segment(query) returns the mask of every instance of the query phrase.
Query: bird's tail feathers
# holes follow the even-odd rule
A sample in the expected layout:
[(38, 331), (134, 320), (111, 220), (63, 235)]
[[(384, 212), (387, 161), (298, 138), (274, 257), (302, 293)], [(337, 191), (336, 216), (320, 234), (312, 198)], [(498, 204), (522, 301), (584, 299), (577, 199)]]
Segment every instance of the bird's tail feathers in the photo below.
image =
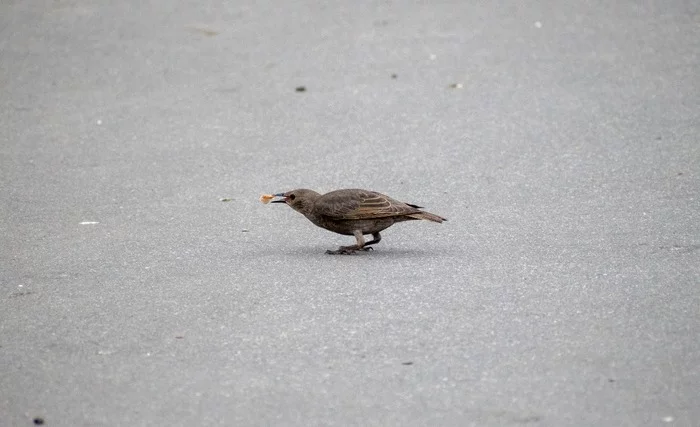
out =
[(407, 215), (409, 217), (416, 219), (434, 221), (432, 222), (442, 223), (443, 221), (447, 221), (447, 219), (431, 213), (427, 212), (418, 212), (418, 213)]

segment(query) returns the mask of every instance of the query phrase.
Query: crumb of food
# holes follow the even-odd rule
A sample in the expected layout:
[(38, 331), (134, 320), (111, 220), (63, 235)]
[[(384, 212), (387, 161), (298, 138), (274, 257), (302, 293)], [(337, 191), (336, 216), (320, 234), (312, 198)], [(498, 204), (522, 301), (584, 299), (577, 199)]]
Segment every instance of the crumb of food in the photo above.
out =
[(264, 204), (267, 204), (276, 196), (268, 194), (264, 194), (260, 196), (259, 200)]

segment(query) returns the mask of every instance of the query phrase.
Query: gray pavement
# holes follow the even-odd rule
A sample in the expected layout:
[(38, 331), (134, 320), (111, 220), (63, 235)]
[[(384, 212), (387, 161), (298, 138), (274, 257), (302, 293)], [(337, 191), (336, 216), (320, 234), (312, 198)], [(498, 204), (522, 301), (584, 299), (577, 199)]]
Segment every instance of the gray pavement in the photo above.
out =
[[(700, 410), (700, 5), (689, 1), (643, 2), (340, 2), (3, 1), (0, 10), (0, 425), (95, 426), (205, 425), (238, 426), (699, 426)], [(317, 228), (285, 206), (259, 204), (258, 195), (301, 187), (325, 191), (351, 186), (377, 190), (449, 218), (443, 225), (413, 222), (391, 227), (373, 253), (330, 257), (323, 251), (353, 241)]]

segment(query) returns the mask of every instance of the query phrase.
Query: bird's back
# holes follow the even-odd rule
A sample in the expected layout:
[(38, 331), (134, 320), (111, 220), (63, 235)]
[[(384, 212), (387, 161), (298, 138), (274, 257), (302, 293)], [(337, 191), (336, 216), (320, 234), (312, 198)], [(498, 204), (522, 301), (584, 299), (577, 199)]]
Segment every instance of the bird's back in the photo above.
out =
[(340, 220), (355, 220), (372, 219), (404, 216), (421, 212), (417, 207), (398, 201), (387, 196), (373, 191), (358, 189), (341, 189), (324, 194), (315, 201), (314, 206), (315, 213), (330, 218)]

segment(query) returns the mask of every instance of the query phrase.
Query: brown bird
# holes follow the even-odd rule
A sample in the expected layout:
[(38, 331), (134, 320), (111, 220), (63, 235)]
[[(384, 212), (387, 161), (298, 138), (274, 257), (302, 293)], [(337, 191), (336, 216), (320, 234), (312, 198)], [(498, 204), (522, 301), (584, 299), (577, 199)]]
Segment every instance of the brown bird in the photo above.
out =
[[(421, 206), (400, 202), (382, 194), (372, 191), (357, 189), (345, 189), (333, 191), (322, 195), (312, 190), (304, 189), (298, 189), (273, 195), (282, 198), (271, 203), (285, 203), (295, 210), (301, 213), (314, 224), (322, 228), (344, 235), (353, 235), (356, 239), (356, 245), (342, 246), (337, 250), (327, 250), (326, 254), (351, 254), (357, 251), (372, 250), (370, 246), (381, 241), (380, 232), (398, 222), (413, 220), (426, 220), (441, 223), (447, 219), (428, 212), (421, 211)], [(366, 242), (364, 236), (371, 234), (373, 238), (370, 242)]]

